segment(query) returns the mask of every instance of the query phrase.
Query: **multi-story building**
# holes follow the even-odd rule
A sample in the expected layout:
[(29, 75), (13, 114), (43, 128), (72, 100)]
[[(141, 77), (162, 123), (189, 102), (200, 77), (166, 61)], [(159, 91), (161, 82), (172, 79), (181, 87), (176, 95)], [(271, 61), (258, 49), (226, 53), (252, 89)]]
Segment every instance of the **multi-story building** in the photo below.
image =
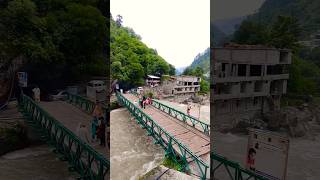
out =
[(291, 62), (291, 51), (286, 49), (279, 49), (263, 47), (259, 46), (240, 45), (236, 46), (226, 46), (222, 48), (212, 48), (211, 54), (211, 108), (213, 121), (218, 125), (221, 124), (232, 124), (237, 122), (242, 119), (246, 119), (248, 120), (258, 115), (268, 112), (272, 109), (280, 107), (280, 99), (281, 95), (286, 93), (287, 83), (289, 76), (289, 65)]
[(149, 87), (154, 87), (160, 85), (161, 80), (160, 77), (155, 76), (151, 75), (148, 75), (146, 79), (146, 85), (151, 86)]
[(178, 95), (188, 95), (198, 93), (196, 92), (200, 91), (200, 84), (201, 78), (193, 76), (172, 76), (163, 82), (163, 91), (165, 94)]

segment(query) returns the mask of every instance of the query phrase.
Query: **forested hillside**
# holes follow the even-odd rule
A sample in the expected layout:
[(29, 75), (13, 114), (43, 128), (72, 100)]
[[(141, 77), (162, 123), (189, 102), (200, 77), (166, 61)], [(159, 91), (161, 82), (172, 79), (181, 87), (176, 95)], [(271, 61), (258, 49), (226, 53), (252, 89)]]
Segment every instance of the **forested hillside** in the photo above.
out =
[(175, 75), (175, 68), (171, 65), (166, 62), (162, 57), (158, 55), (157, 50), (149, 48), (141, 41), (141, 37), (135, 33), (133, 29), (127, 27), (123, 27), (122, 22), (122, 16), (117, 16), (116, 20), (111, 20), (111, 30), (110, 44), (111, 52), (110, 56), (111, 60), (111, 72), (112, 78), (118, 80), (126, 86), (138, 86), (144, 84), (144, 78), (149, 74), (160, 76), (165, 74)]
[(279, 15), (291, 16), (296, 19), (301, 26), (301, 33), (298, 39), (309, 39), (310, 35), (318, 31), (320, 27), (319, 23), (320, 23), (320, 0), (266, 0), (264, 4), (260, 8), (258, 13), (251, 16), (250, 18), (256, 21), (256, 22), (260, 22), (266, 24), (266, 25), (274, 23)]
[[(107, 17), (109, 14), (104, 6), (100, 6), (106, 3), (104, 0), (2, 0), (0, 3), (0, 64), (4, 69), (0, 69), (6, 72), (5, 68), (16, 65), (18, 70), (28, 72), (29, 84), (33, 83), (37, 84), (42, 88), (58, 88), (59, 85), (66, 83), (85, 79), (89, 77), (98, 75), (105, 76), (108, 68), (106, 61), (106, 55), (108, 31), (108, 21)], [(5, 84), (0, 84), (0, 88), (7, 88), (8, 82), (12, 81), (8, 79)], [(16, 58), (23, 60), (22, 64), (14, 64)]]
[(203, 70), (204, 74), (208, 74), (206, 73), (210, 72), (210, 50), (209, 48), (207, 49), (202, 53), (197, 55), (192, 63), (189, 67), (193, 69), (197, 67), (199, 67)]

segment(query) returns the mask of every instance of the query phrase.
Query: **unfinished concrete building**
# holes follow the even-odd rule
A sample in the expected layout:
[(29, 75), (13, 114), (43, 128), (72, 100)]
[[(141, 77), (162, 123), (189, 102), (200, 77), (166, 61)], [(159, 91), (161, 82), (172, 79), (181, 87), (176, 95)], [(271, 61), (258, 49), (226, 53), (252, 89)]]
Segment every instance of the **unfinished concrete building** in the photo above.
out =
[(279, 108), (281, 95), (286, 94), (287, 82), (289, 75), (289, 65), (291, 62), (291, 50), (270, 48), (255, 46), (228, 46), (221, 48), (212, 48), (211, 51), (211, 78), (211, 109), (213, 121), (217, 126), (222, 125), (234, 125), (241, 120), (250, 120), (254, 117), (270, 111), (270, 110)]
[(164, 94), (171, 95), (191, 95), (197, 93), (199, 90), (200, 92), (200, 84), (201, 78), (193, 76), (172, 76), (163, 82), (163, 90)]

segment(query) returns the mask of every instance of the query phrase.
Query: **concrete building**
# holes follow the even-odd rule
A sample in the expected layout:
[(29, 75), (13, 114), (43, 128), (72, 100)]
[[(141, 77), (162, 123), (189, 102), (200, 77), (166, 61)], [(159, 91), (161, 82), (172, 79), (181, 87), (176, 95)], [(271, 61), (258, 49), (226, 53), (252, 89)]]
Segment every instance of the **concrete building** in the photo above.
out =
[(148, 75), (146, 79), (146, 85), (152, 87), (159, 86), (161, 82), (161, 81), (160, 77), (155, 76), (151, 75)]
[(239, 45), (235, 46), (226, 46), (222, 48), (212, 48), (211, 51), (211, 105), (212, 118), (216, 125), (225, 124), (234, 124), (241, 120), (249, 120), (256, 116), (270, 111), (270, 110), (279, 108), (281, 95), (285, 94), (287, 89), (287, 81), (289, 77), (289, 65), (291, 62), (291, 51), (285, 49), (265, 48), (267, 47), (244, 45)]
[(163, 90), (164, 94), (171, 95), (191, 95), (197, 93), (199, 90), (200, 92), (200, 84), (201, 78), (193, 76), (170, 76), (168, 79), (163, 82)]

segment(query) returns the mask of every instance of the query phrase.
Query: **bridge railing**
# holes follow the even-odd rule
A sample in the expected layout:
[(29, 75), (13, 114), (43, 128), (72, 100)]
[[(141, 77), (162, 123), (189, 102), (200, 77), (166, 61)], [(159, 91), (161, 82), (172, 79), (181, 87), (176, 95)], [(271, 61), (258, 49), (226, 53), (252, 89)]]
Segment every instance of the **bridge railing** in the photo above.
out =
[(95, 107), (95, 103), (92, 101), (81, 96), (68, 93), (67, 96), (67, 101), (72, 104), (81, 109), (90, 114), (92, 113)]
[(188, 164), (188, 160), (194, 162), (196, 167), (197, 175), (201, 177), (201, 179), (206, 179), (210, 167), (197, 156), (188, 148), (177, 140), (176, 138), (166, 131), (154, 121), (151, 117), (146, 114), (131, 102), (119, 93), (116, 93), (119, 102), (127, 108), (136, 119), (141, 126), (147, 130), (148, 134), (154, 138), (156, 143), (161, 145), (166, 151), (166, 155), (172, 157), (175, 161), (186, 165), (183, 170), (189, 170)]
[[(189, 125), (199, 130), (205, 134), (209, 136), (210, 136), (210, 125), (199, 120), (178, 110), (173, 108), (158, 101), (154, 99), (152, 99), (152, 105), (156, 108), (179, 120), (180, 120)], [(135, 91), (130, 92), (136, 96), (139, 96), (139, 94)]]
[(205, 134), (209, 136), (210, 136), (210, 125), (203, 122), (195, 118), (180, 111), (162, 103), (158, 101), (153, 99), (152, 101), (152, 105), (156, 108), (162, 111), (179, 120), (199, 130)]
[(268, 180), (268, 178), (263, 177), (259, 175), (252, 171), (247, 170), (243, 168), (237, 163), (229, 160), (223, 157), (212, 152), (211, 153), (211, 176), (215, 179), (222, 179), (241, 180), (247, 180), (251, 179), (258, 180)]
[(48, 143), (54, 146), (57, 152), (63, 155), (64, 159), (68, 160), (71, 165), (72, 169), (74, 169), (80, 174), (82, 179), (98, 180), (107, 179), (108, 173), (110, 168), (110, 164), (108, 160), (103, 156), (97, 152), (91, 147), (87, 144), (78, 138), (75, 134), (65, 127), (58, 121), (51, 116), (29, 97), (22, 95), (22, 98), (20, 106), (23, 115), (28, 119), (32, 120), (38, 127), (42, 129), (45, 135), (46, 139)]
[[(67, 96), (67, 102), (68, 102), (81, 109), (87, 113), (90, 114), (92, 114), (94, 110), (96, 103), (86, 98), (81, 96), (68, 93)], [(103, 113), (107, 116), (108, 109), (107, 105), (103, 104), (101, 106)], [(105, 118), (106, 122), (108, 119), (106, 116)]]

